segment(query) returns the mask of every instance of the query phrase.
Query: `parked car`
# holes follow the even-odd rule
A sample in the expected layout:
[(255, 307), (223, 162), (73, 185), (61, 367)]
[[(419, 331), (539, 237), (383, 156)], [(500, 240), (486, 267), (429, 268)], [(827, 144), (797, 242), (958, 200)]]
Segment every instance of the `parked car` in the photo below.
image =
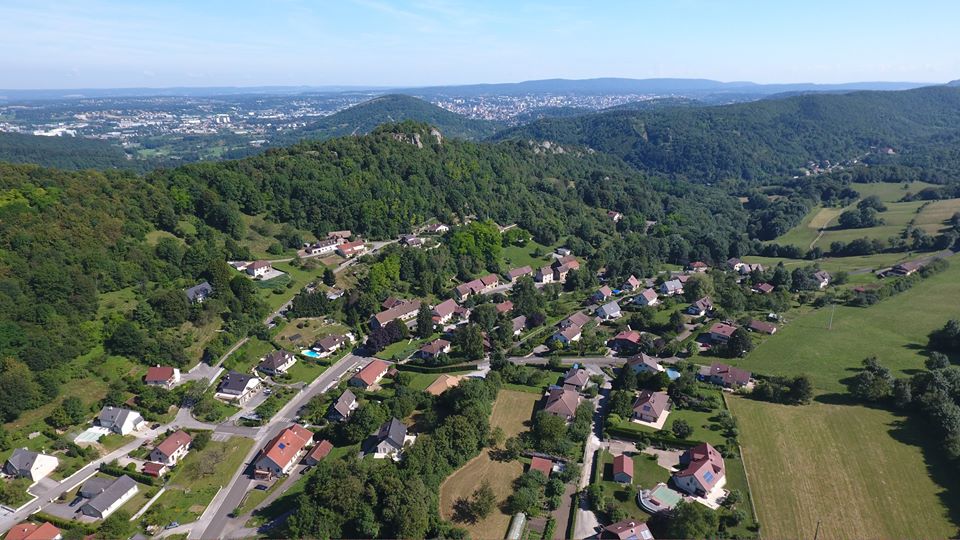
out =
[(167, 530), (175, 528), (180, 526), (179, 522), (175, 521), (173, 521), (164, 527), (165, 530)]
[(268, 489), (268, 486), (265, 484), (259, 484), (255, 486), (255, 489), (259, 490), (264, 491)]

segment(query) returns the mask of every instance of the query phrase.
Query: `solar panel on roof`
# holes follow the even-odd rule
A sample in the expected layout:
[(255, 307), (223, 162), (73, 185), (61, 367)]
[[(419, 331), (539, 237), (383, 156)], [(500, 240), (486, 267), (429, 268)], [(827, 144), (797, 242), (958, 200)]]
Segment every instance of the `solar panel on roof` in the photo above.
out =
[(712, 472), (709, 471), (704, 474), (704, 477), (707, 482), (712, 482), (714, 477)]
[(282, 442), (278, 444), (280, 449), (284, 449), (286, 448), (286, 444)]

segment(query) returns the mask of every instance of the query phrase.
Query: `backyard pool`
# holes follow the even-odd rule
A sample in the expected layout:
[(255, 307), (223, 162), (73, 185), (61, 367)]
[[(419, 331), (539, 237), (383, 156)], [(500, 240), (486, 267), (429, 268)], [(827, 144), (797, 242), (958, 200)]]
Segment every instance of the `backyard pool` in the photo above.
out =
[(308, 357), (318, 359), (322, 358), (321, 354), (311, 349), (306, 349), (308, 350), (303, 350), (302, 349), (301, 354)]
[(677, 370), (671, 369), (667, 368), (669, 369), (666, 369), (666, 373), (668, 377), (671, 381), (679, 378), (682, 375)]

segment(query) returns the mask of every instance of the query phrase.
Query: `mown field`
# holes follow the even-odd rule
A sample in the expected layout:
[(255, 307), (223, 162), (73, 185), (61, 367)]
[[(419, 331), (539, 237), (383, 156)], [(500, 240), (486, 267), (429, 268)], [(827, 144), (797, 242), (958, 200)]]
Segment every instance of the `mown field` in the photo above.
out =
[[(920, 445), (929, 434), (922, 433), (891, 412), (859, 406), (816, 403), (804, 406), (784, 406), (736, 397), (727, 400), (741, 427), (740, 439), (763, 538), (812, 538), (820, 520), (820, 537), (835, 539), (875, 538), (945, 538), (955, 534), (958, 528), (951, 521), (949, 508), (958, 508), (958, 487), (954, 479), (949, 491), (937, 482), (949, 481), (950, 474), (942, 468), (953, 467), (928, 456)], [(936, 482), (929, 475), (936, 474)]]
[[(925, 280), (907, 291), (867, 308), (840, 306), (816, 310), (798, 316), (782, 327), (778, 333), (766, 340), (745, 358), (733, 360), (734, 364), (760, 373), (786, 375), (809, 374), (817, 392), (844, 392), (847, 387), (840, 381), (853, 375), (865, 357), (875, 355), (898, 376), (910, 375), (912, 369), (923, 368), (923, 348), (931, 331), (942, 326), (948, 319), (960, 317), (960, 304), (950, 300), (960, 298), (960, 260), (954, 260), (948, 269)], [(828, 328), (832, 315), (832, 329)]]
[[(451, 519), (453, 515), (453, 505), (458, 498), (467, 497), (485, 480), (489, 481), (500, 505), (512, 492), (512, 482), (523, 473), (523, 466), (519, 461), (505, 462), (495, 461), (490, 458), (488, 450), (484, 450), (480, 455), (470, 461), (444, 481), (440, 488), (439, 498), (441, 514), (445, 519)], [(501, 390), (494, 405), (491, 421), (491, 427), (500, 427), (508, 438), (518, 434), (528, 427), (524, 424), (531, 419), (535, 405), (539, 398), (537, 394), (507, 390)], [(471, 539), (503, 539), (509, 525), (511, 517), (498, 509), (485, 519), (473, 524), (457, 523), (469, 531)]]

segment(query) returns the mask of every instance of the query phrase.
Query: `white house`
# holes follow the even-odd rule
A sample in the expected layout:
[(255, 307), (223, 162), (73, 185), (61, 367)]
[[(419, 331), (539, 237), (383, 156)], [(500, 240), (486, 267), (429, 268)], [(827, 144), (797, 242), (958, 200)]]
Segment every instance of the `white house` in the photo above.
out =
[(255, 278), (262, 277), (272, 270), (272, 266), (271, 262), (263, 260), (259, 260), (250, 263), (245, 269), (246, 273)]
[(272, 375), (284, 374), (291, 367), (297, 362), (296, 357), (290, 352), (283, 350), (276, 350), (267, 354), (258, 365), (257, 369), (262, 372)]
[(725, 465), (722, 457), (716, 449), (706, 442), (689, 449), (681, 455), (680, 462), (681, 470), (672, 476), (678, 489), (695, 496), (705, 496), (717, 488), (721, 488), (725, 483)]
[(56, 457), (36, 452), (23, 448), (17, 448), (6, 462), (3, 469), (6, 474), (19, 478), (28, 478), (34, 483), (45, 477), (55, 470), (59, 463)]
[(98, 420), (101, 427), (107, 428), (116, 433), (122, 435), (126, 435), (138, 430), (147, 423), (138, 412), (127, 409), (110, 406), (105, 406), (99, 414)]
[(620, 307), (616, 301), (612, 301), (599, 307), (596, 312), (598, 317), (603, 320), (613, 320), (621, 317), (622, 315)]
[(189, 451), (192, 440), (191, 436), (180, 429), (169, 436), (152, 450), (149, 456), (151, 461), (163, 464), (169, 467), (177, 464)]
[(85, 482), (80, 491), (81, 495), (91, 499), (79, 509), (84, 515), (101, 519), (105, 519), (122, 506), (139, 491), (136, 481), (125, 475), (111, 481), (103, 478), (95, 477)]
[(648, 288), (643, 291), (635, 298), (634, 302), (639, 305), (644, 306), (656, 306), (659, 302), (658, 295), (656, 291), (652, 288)]

